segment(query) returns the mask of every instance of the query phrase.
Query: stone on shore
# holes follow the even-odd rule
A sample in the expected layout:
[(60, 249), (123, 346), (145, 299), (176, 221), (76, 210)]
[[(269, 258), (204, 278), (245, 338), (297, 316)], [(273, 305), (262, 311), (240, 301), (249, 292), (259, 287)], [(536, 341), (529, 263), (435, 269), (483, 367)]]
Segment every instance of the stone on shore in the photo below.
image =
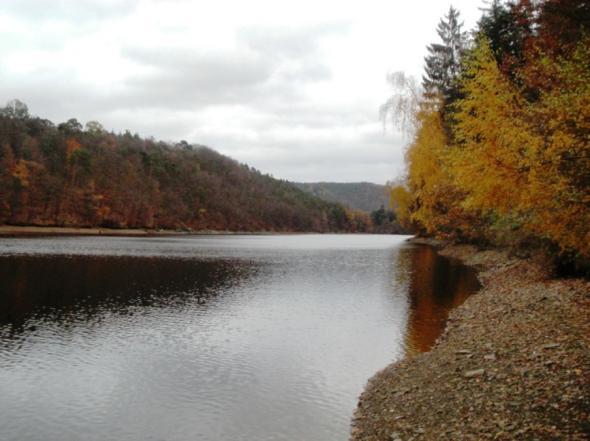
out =
[(393, 439), (412, 440), (530, 440), (586, 440), (590, 438), (590, 308), (590, 281), (578, 279), (551, 279), (543, 265), (529, 260), (516, 260), (499, 251), (480, 252), (469, 246), (450, 246), (440, 253), (459, 258), (478, 269), (483, 288), (451, 313), (445, 332), (431, 351), (404, 359), (385, 368), (371, 379), (360, 398), (352, 429), (352, 441), (389, 441)]

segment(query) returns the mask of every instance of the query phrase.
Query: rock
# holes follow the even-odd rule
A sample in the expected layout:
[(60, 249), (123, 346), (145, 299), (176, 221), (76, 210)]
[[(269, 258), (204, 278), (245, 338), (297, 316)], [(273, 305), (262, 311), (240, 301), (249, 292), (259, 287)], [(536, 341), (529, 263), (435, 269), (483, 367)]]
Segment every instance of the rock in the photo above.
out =
[[(519, 439), (587, 439), (587, 407), (590, 347), (590, 297), (590, 280), (552, 279), (532, 263), (514, 261), (504, 269), (487, 269), (485, 274), (480, 273), (484, 287), (478, 294), (467, 299), (470, 311), (460, 306), (451, 313), (453, 320), (434, 348), (428, 353), (405, 359), (377, 375), (358, 410), (368, 418), (357, 422), (362, 426), (351, 441), (431, 440), (491, 440), (497, 435), (498, 440)], [(541, 296), (548, 297), (543, 303), (535, 301)], [(390, 438), (392, 430), (399, 432)], [(419, 427), (426, 431), (422, 434), (418, 432)], [(475, 319), (468, 319), (476, 311)]]
[(397, 432), (392, 432), (390, 435), (390, 440), (393, 441), (402, 441), (399, 433)]
[(482, 376), (485, 372), (486, 371), (482, 368), (481, 368), (479, 369), (478, 369), (467, 371), (464, 373), (464, 377), (469, 378), (477, 377)]

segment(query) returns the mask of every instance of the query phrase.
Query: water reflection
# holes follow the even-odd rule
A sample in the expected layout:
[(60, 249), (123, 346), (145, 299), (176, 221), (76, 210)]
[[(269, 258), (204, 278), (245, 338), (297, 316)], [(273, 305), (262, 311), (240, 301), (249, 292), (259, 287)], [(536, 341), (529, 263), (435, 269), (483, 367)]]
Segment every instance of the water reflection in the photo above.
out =
[(225, 292), (255, 274), (257, 266), (249, 262), (234, 260), (192, 260), (131, 257), (61, 256), (0, 256), (0, 325), (11, 325), (16, 331), (34, 317), (40, 318), (48, 316), (58, 322), (66, 322), (69, 317), (81, 320), (99, 312), (111, 311), (124, 315), (144, 307), (177, 304), (188, 301), (204, 304), (213, 296)]
[[(406, 333), (406, 348), (409, 355), (427, 351), (431, 348), (444, 329), (446, 320), (450, 311), (461, 304), (480, 287), (475, 271), (453, 260), (440, 256), (429, 246), (417, 246), (403, 251), (410, 258), (401, 258), (399, 261), (411, 266), (408, 298), (410, 302), (410, 309), (408, 327)], [(398, 271), (398, 275), (406, 275), (408, 271)]]
[(0, 240), (0, 429), (3, 440), (171, 440), (326, 440), (348, 438), (350, 417), (367, 378), (408, 351), (428, 349), (442, 327), (449, 307), (461, 302), (473, 286), (464, 280), (465, 270), (427, 249), (406, 244), (403, 236), (290, 235), (166, 238), (59, 238)]

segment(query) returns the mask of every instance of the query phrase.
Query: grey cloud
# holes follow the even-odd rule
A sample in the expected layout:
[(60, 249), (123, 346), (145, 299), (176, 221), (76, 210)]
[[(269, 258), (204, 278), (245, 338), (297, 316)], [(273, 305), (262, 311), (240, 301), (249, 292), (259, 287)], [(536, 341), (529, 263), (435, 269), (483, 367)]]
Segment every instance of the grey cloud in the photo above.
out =
[(184, 49), (164, 48), (151, 49), (143, 48), (127, 48), (121, 53), (128, 59), (156, 69), (160, 74), (169, 72), (173, 76), (175, 71), (180, 75), (188, 74), (198, 82), (208, 85), (213, 85), (221, 87), (231, 87), (254, 84), (266, 81), (270, 75), (270, 63), (257, 55), (240, 52), (197, 53), (193, 51)]
[(58, 72), (34, 72), (30, 75), (10, 76), (0, 69), (0, 81), (11, 84), (10, 90), (3, 90), (0, 94), (0, 105), (11, 99), (17, 98), (26, 103), (33, 114), (53, 119), (57, 122), (73, 117), (81, 119), (85, 113), (99, 114), (108, 111), (110, 105), (107, 97), (99, 94), (95, 91), (89, 89), (87, 85), (73, 79), (69, 80)]
[(272, 170), (274, 176), (292, 181), (305, 182), (331, 181), (340, 182), (358, 182), (362, 181), (383, 184), (392, 179), (403, 170), (395, 160), (385, 161), (374, 161), (362, 163), (348, 162), (344, 160), (334, 160), (327, 162), (318, 161), (311, 159), (303, 163), (295, 165), (287, 162), (278, 162), (271, 158), (253, 161), (249, 161), (251, 165), (262, 171), (268, 170)]
[(351, 151), (348, 147), (340, 149), (338, 145), (320, 143), (315, 145), (316, 150), (325, 150), (326, 154), (318, 155), (300, 153), (296, 150), (286, 153), (283, 158), (272, 156), (245, 160), (261, 170), (273, 170), (276, 176), (295, 181), (312, 182), (331, 180), (344, 182), (357, 181), (365, 181), (383, 184), (395, 177), (398, 172), (402, 171), (402, 160), (396, 152), (395, 145), (388, 144), (384, 141), (382, 148), (378, 151), (369, 151), (361, 145), (355, 145), (356, 151)]
[[(282, 138), (268, 134), (254, 143), (241, 139), (239, 135), (231, 135), (227, 133), (212, 135), (197, 136), (193, 139), (216, 148), (222, 152), (263, 171), (273, 171), (274, 176), (297, 181), (338, 180), (342, 181), (361, 180), (380, 183), (385, 183), (403, 170), (403, 140), (398, 136), (384, 135), (376, 124), (373, 130), (353, 138), (334, 139), (322, 136), (320, 131), (318, 135), (303, 139)], [(286, 134), (289, 127), (285, 125), (284, 129)], [(328, 169), (330, 178), (326, 178)]]
[[(334, 165), (353, 164), (360, 166), (376, 163), (389, 162), (398, 156), (391, 139), (383, 137), (379, 144), (368, 144), (363, 136), (359, 139), (339, 141), (311, 139), (300, 142), (265, 142), (267, 149), (258, 150), (259, 154), (250, 155), (254, 158), (271, 158), (278, 164), (283, 163), (292, 167), (304, 165), (310, 162), (320, 164), (330, 164)], [(256, 148), (252, 147), (251, 152), (256, 152)], [(245, 150), (244, 154), (249, 154)]]
[[(124, 59), (139, 68), (139, 73), (128, 74), (126, 80), (105, 88), (92, 84), (83, 78), (77, 78), (57, 66), (42, 72), (11, 74), (0, 62), (0, 82), (11, 87), (0, 91), (0, 104), (16, 97), (27, 103), (32, 113), (60, 122), (74, 117), (81, 121), (99, 120), (109, 129), (121, 131), (126, 129), (159, 139), (174, 141), (185, 138), (190, 142), (208, 145), (239, 160), (278, 177), (304, 181), (321, 180), (367, 180), (381, 183), (394, 176), (402, 161), (401, 140), (383, 136), (379, 128), (359, 135), (349, 128), (365, 128), (377, 120), (377, 110), (368, 103), (357, 103), (342, 106), (309, 99), (304, 94), (306, 85), (331, 79), (332, 72), (323, 57), (321, 40), (349, 32), (346, 22), (289, 28), (273, 27), (240, 28), (236, 33), (237, 47), (232, 50), (209, 52), (172, 47), (125, 46), (118, 50)], [(48, 19), (69, 20), (77, 26), (64, 32), (69, 35), (108, 24), (97, 21), (109, 18), (114, 3), (124, 11), (133, 11), (136, 2), (129, 0), (57, 1), (53, 11), (42, 11), (33, 0), (9, 1), (7, 8), (3, 3), (0, 9), (26, 18), (31, 22)], [(230, 130), (234, 121), (227, 120), (228, 131), (211, 127), (199, 127), (197, 123), (207, 124), (207, 110), (212, 108), (216, 116), (227, 105), (238, 105), (242, 109), (235, 113), (239, 119), (244, 107), (252, 116), (247, 115)], [(35, 37), (42, 46), (44, 33)], [(27, 9), (37, 9), (28, 16)]]
[(359, 106), (346, 106), (336, 107), (333, 105), (320, 106), (311, 104), (304, 101), (295, 103), (283, 101), (275, 103), (272, 109), (273, 114), (277, 119), (268, 123), (272, 125), (303, 126), (311, 128), (334, 127), (348, 127), (375, 122), (378, 116), (377, 110), (371, 108), (367, 109)]
[(281, 61), (296, 62), (297, 66), (282, 74), (282, 80), (298, 82), (327, 80), (331, 78), (331, 71), (328, 66), (323, 63), (318, 53), (321, 39), (327, 36), (347, 33), (350, 27), (349, 23), (325, 23), (315, 26), (287, 27), (259, 27), (241, 28), (237, 33), (238, 39), (249, 48), (259, 53), (266, 58)]
[(308, 57), (314, 54), (318, 48), (320, 38), (330, 35), (346, 33), (351, 26), (347, 23), (323, 23), (323, 25), (296, 27), (245, 27), (240, 29), (237, 34), (238, 38), (251, 48), (268, 56), (295, 58), (303, 58)]
[(300, 100), (300, 87), (302, 83), (322, 81), (331, 78), (330, 68), (322, 62), (317, 53), (319, 39), (326, 35), (346, 31), (346, 25), (327, 25), (314, 27), (290, 28), (243, 28), (236, 34), (241, 48), (213, 53), (202, 53), (189, 50), (167, 47), (127, 47), (122, 50), (122, 55), (127, 59), (148, 69), (148, 73), (132, 76), (125, 84), (126, 91), (121, 96), (122, 101), (135, 106), (199, 108), (212, 105), (245, 103), (251, 105), (272, 106), (287, 102), (290, 107)]
[(248, 102), (269, 79), (272, 73), (272, 67), (269, 62), (254, 54), (235, 52), (229, 52), (206, 54), (192, 52), (187, 50), (163, 49), (128, 48), (122, 52), (128, 59), (149, 68), (151, 72), (131, 77), (124, 84), (126, 90), (120, 98), (130, 104), (155, 107), (202, 107), (207, 105)]
[(300, 83), (321, 81), (330, 79), (332, 75), (331, 71), (327, 66), (316, 60), (313, 60), (308, 62), (302, 63), (301, 62), (297, 68), (292, 68), (288, 71), (280, 74), (281, 80), (287, 83), (299, 82)]
[(30, 21), (60, 20), (69, 21), (79, 24), (96, 22), (104, 20), (110, 17), (119, 17), (131, 13), (135, 8), (138, 0), (60, 0), (40, 2), (39, 0), (3, 0), (0, 8), (0, 12), (11, 15)]
[[(218, 105), (237, 104), (251, 106), (257, 110), (277, 115), (295, 115), (294, 107), (304, 103), (301, 86), (305, 83), (327, 80), (332, 74), (317, 54), (319, 40), (324, 36), (346, 31), (346, 25), (327, 25), (323, 26), (292, 28), (243, 28), (237, 32), (239, 48), (211, 53), (171, 47), (122, 47), (121, 55), (141, 68), (145, 72), (133, 74), (124, 81), (104, 91), (85, 83), (83, 78), (74, 78), (58, 71), (41, 72), (16, 78), (3, 78), (12, 83), (13, 94), (33, 104), (38, 103), (40, 111), (53, 105), (52, 114), (66, 115), (71, 107), (73, 113), (84, 113), (85, 108), (97, 113), (127, 109), (194, 110)], [(298, 123), (319, 125), (331, 122), (321, 115), (311, 118), (309, 109), (304, 109), (306, 116)], [(72, 15), (77, 12), (74, 2), (66, 0), (57, 4), (55, 13), (73, 6)], [(84, 3), (99, 10), (101, 2), (97, 0)], [(32, 0), (22, 0), (21, 10), (33, 5)], [(131, 7), (134, 2), (122, 0), (109, 0), (118, 3)]]
[(109, 20), (119, 19), (133, 12), (138, 0), (57, 0), (53, 1), (43, 0), (1, 0), (0, 5), (0, 14), (18, 20), (19, 24), (29, 29), (19, 33), (14, 33), (9, 30), (0, 29), (0, 53), (16, 52), (21, 49), (33, 49), (45, 52), (51, 51), (56, 53), (64, 48), (69, 42), (78, 40), (107, 27)]

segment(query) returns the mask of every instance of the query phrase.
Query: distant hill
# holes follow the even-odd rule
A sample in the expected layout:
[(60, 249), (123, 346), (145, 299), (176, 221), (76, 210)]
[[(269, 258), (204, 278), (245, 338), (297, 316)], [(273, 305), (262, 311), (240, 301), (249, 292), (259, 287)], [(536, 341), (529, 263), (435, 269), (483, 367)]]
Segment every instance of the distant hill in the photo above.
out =
[(50, 121), (29, 115), (27, 106), (17, 100), (0, 109), (0, 224), (50, 226), (209, 230), (258, 231), (309, 231), (324, 232), (371, 231), (371, 221), (369, 216), (351, 212), (338, 203), (329, 202), (304, 192), (287, 182), (275, 179), (206, 147), (191, 145), (184, 141), (174, 145), (129, 133), (117, 134), (107, 131), (97, 122), (88, 123), (85, 128), (74, 118), (56, 126)]
[(389, 206), (389, 200), (385, 186), (366, 182), (354, 183), (341, 183), (320, 182), (316, 183), (293, 183), (299, 188), (304, 191), (327, 201), (335, 202), (343, 204), (350, 208), (370, 212), (377, 210), (383, 205), (386, 210)]

